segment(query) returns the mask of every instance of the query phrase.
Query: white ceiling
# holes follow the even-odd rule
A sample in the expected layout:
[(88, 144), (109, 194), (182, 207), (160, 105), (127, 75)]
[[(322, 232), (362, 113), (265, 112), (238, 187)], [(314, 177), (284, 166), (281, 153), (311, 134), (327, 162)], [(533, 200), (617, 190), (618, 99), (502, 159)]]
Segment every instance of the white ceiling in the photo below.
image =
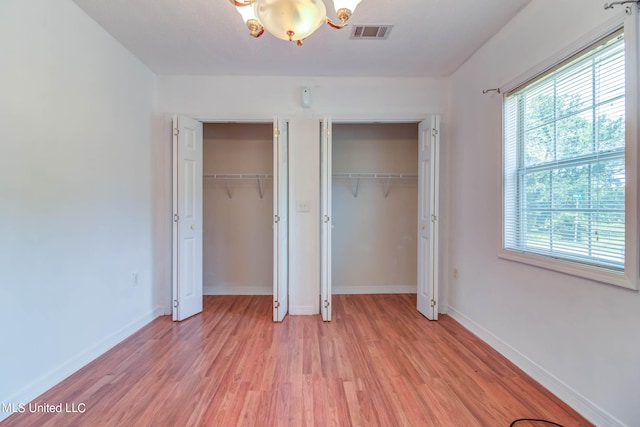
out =
[[(157, 74), (295, 76), (384, 76), (443, 77), (451, 74), (531, 0), (363, 0), (349, 21), (350, 25), (374, 25), (389, 24), (394, 26), (387, 40), (350, 40), (350, 27), (338, 31), (324, 25), (306, 40), (302, 48), (266, 33), (258, 39), (252, 38), (234, 7), (226, 0), (74, 0), (81, 8)], [(325, 0), (328, 17), (337, 22), (332, 1)]]

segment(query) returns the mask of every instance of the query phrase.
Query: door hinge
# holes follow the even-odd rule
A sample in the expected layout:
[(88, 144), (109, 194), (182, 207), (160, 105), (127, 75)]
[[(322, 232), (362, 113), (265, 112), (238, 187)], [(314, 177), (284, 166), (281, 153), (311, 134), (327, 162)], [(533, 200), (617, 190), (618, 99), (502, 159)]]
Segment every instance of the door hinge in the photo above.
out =
[(330, 217), (328, 215), (324, 215), (323, 219), (324, 223), (328, 223), (330, 221)]
[(174, 128), (173, 130), (173, 134), (174, 136), (178, 136), (179, 134), (179, 130), (178, 128)]
[(173, 303), (173, 307), (176, 308), (179, 306), (179, 301), (176, 299), (174, 299)]
[(434, 128), (432, 128), (432, 136), (434, 136), (434, 137), (438, 135), (438, 129)]
[(174, 214), (174, 222), (178, 222), (179, 220), (179, 216), (176, 212), (176, 214)]
[(432, 214), (431, 217), (431, 222), (434, 222), (434, 224), (437, 220), (437, 216), (434, 214)]
[(323, 308), (328, 308), (330, 306), (330, 302), (328, 300), (324, 300), (323, 306), (325, 307)]
[(274, 215), (274, 221), (275, 223), (279, 223), (280, 219), (281, 218), (277, 215)]
[(279, 137), (281, 134), (280, 130), (277, 128), (275, 128), (274, 131), (274, 135), (275, 137)]
[(436, 301), (433, 299), (431, 299), (430, 302), (430, 307), (432, 308), (436, 306)]
[(276, 309), (280, 307), (280, 302), (276, 300), (274, 300), (274, 308)]

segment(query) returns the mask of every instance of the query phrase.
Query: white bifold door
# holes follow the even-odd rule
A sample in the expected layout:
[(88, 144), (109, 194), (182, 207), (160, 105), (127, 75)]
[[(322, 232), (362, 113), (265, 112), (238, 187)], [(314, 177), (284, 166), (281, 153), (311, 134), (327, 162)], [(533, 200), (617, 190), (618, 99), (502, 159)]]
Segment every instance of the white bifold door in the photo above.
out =
[(280, 323), (288, 312), (288, 184), (288, 122), (276, 117), (274, 121), (274, 137), (273, 192), (274, 196), (273, 207), (274, 211), (273, 240), (274, 244), (273, 293), (273, 320)]
[[(419, 123), (418, 159), (419, 163), (418, 184), (418, 223), (417, 238), (418, 242), (417, 259), (418, 270), (417, 283), (417, 309), (429, 319), (437, 320), (438, 313), (437, 300), (438, 273), (437, 269), (438, 261), (438, 188), (439, 182), (438, 173), (439, 116), (433, 116), (427, 120)], [(331, 321), (331, 298), (332, 294), (331, 267), (332, 191), (332, 122), (329, 116), (322, 121), (321, 140), (321, 272), (320, 276), (321, 296), (321, 313), (324, 321)]]
[(189, 118), (180, 116), (173, 119), (173, 256), (172, 289), (173, 321), (180, 321), (202, 311), (203, 295), (202, 269), (203, 261), (203, 235), (202, 231), (203, 219), (203, 178), (202, 174), (203, 160), (203, 130), (202, 123)]
[(331, 221), (332, 209), (332, 145), (331, 130), (332, 124), (330, 117), (325, 117), (322, 123), (321, 138), (321, 261), (320, 288), (321, 286), (320, 301), (321, 313), (323, 321), (331, 321), (332, 274), (331, 265), (331, 241), (332, 225)]
[[(179, 321), (201, 312), (203, 305), (203, 126), (201, 122), (185, 117), (180, 116), (173, 119), (173, 255), (172, 291), (173, 320)], [(273, 231), (274, 240), (273, 269), (273, 320), (279, 322), (283, 320), (288, 310), (288, 122), (275, 117), (273, 125), (274, 130), (273, 171), (274, 194)]]
[(439, 171), (439, 116), (434, 116), (429, 120), (424, 121), (419, 124), (419, 154), (418, 199), (418, 265), (417, 288), (417, 310), (431, 320), (438, 320), (438, 205)]

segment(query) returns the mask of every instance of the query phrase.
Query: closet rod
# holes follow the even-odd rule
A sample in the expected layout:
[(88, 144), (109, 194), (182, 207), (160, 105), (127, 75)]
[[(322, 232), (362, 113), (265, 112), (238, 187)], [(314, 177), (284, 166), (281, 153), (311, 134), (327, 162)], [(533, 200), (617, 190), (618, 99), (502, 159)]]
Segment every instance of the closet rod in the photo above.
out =
[(205, 179), (223, 180), (234, 179), (242, 179), (247, 180), (251, 179), (251, 180), (259, 178), (262, 179), (271, 179), (273, 175), (269, 174), (204, 174), (203, 177)]
[(337, 173), (332, 175), (333, 177), (340, 178), (348, 178), (357, 179), (361, 178), (368, 179), (386, 179), (390, 178), (397, 179), (406, 179), (417, 178), (418, 176), (417, 174), (395, 173)]

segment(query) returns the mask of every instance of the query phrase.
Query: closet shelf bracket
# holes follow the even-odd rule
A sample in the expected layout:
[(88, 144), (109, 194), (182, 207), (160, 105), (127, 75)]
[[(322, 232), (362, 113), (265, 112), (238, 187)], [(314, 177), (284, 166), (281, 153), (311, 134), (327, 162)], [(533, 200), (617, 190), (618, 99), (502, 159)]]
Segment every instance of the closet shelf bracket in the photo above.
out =
[(258, 188), (260, 199), (263, 199), (263, 193), (262, 189), (261, 180), (259, 175), (256, 176), (258, 187)]
[(385, 184), (384, 197), (385, 198), (387, 198), (389, 190), (391, 178), (391, 176), (388, 176)]
[(225, 180), (225, 184), (227, 193), (229, 199), (232, 199), (232, 195), (230, 189), (230, 187), (227, 176), (223, 179)]
[(356, 179), (356, 184), (354, 194), (354, 198), (357, 198), (358, 196), (359, 186), (360, 182), (360, 178), (359, 175)]

